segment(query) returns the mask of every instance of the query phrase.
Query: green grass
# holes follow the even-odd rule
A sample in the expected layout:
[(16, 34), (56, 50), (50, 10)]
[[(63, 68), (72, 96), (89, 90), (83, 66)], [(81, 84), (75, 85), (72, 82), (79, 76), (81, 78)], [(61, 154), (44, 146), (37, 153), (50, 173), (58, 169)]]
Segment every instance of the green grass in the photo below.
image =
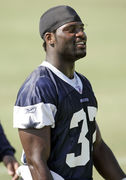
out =
[[(1, 110), (0, 115), (0, 119), (6, 132), (6, 135), (17, 151), (16, 156), (19, 162), (20, 160), (21, 150), (21, 146), (18, 135), (17, 130), (12, 128), (12, 119), (13, 107), (19, 87), (30, 72), (43, 61), (45, 57), (45, 53), (42, 47), (42, 42), (38, 33), (38, 25), (41, 14), (50, 7), (61, 4), (68, 4), (77, 10), (86, 25), (86, 31), (88, 38), (88, 48), (87, 57), (81, 60), (76, 63), (76, 69), (87, 77), (91, 82), (95, 93), (98, 100), (99, 108), (97, 117), (97, 121), (100, 127), (104, 139), (114, 152), (122, 168), (126, 173), (126, 153), (125, 155), (126, 147), (126, 123), (125, 118), (126, 96), (126, 49), (126, 34), (125, 36), (126, 28), (126, 2), (123, 0), (94, 0), (96, 1), (88, 0), (69, 1), (63, 0), (55, 0), (51, 1), (47, 0), (46, 4), (39, 0), (35, 2), (34, 0), (20, 1), (13, 0), (11, 1), (2, 1), (0, 7), (0, 83), (0, 104)], [(0, 166), (0, 179), (5, 180), (10, 180), (2, 163)], [(94, 169), (94, 180), (101, 180), (103, 179)]]

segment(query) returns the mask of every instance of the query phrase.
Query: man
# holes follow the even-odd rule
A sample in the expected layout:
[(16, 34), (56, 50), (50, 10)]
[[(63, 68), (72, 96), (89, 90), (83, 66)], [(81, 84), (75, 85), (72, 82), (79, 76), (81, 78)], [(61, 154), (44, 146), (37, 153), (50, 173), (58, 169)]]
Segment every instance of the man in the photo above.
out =
[(1, 123), (0, 126), (0, 162), (3, 162), (6, 167), (8, 171), (8, 174), (12, 176), (12, 180), (16, 180), (18, 179), (18, 175), (16, 173), (17, 168), (19, 167), (19, 163), (17, 161), (14, 156), (15, 150), (10, 144), (6, 137), (6, 134), (5, 136)]
[(75, 10), (68, 6), (57, 6), (46, 11), (42, 16), (40, 20), (40, 34), (44, 41), (44, 48), (46, 52), (46, 59), (27, 79), (19, 91), (14, 110), (14, 127), (19, 128), (19, 134), (25, 153), (23, 156), (24, 162), (28, 165), (33, 180), (48, 180), (57, 179), (56, 175), (58, 176), (58, 180), (62, 179), (69, 180), (92, 180), (92, 166), (94, 165), (103, 178), (110, 180), (117, 180), (126, 179), (124, 173), (121, 169), (112, 152), (104, 142), (101, 137), (99, 129), (95, 119), (97, 108), (97, 102), (91, 86), (88, 80), (82, 75), (76, 72), (75, 71), (75, 61), (86, 56), (86, 44), (87, 38), (84, 29), (84, 25)]

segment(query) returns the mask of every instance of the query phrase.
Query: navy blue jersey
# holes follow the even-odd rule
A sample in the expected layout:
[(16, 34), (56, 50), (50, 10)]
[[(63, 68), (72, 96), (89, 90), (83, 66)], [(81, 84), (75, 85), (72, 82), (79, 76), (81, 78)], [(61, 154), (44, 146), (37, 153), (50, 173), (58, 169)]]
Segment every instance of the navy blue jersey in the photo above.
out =
[(92, 172), (93, 160), (92, 158), (93, 146), (96, 136), (96, 132), (95, 119), (97, 108), (97, 103), (89, 81), (83, 76), (77, 73), (76, 74), (81, 81), (82, 85), (82, 89), (81, 93), (79, 92), (72, 86), (61, 78), (49, 68), (46, 66), (39, 66), (28, 78), (23, 85), (19, 91), (14, 109), (14, 127), (23, 128), (25, 129), (33, 127), (36, 128), (41, 128), (45, 126), (51, 126), (51, 151), (50, 156), (47, 163), (50, 170), (51, 170), (62, 176), (66, 180), (92, 180)]

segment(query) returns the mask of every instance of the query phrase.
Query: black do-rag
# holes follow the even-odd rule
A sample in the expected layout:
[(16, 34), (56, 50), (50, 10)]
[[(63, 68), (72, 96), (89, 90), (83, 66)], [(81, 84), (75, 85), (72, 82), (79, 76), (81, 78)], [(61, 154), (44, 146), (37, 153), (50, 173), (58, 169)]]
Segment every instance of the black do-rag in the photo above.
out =
[(44, 34), (47, 32), (51, 32), (55, 30), (61, 26), (67, 23), (76, 21), (77, 22), (82, 22), (79, 16), (75, 10), (69, 6), (61, 5), (63, 6), (58, 6), (51, 8), (48, 10), (41, 16), (39, 26), (39, 30), (41, 38), (43, 38)]

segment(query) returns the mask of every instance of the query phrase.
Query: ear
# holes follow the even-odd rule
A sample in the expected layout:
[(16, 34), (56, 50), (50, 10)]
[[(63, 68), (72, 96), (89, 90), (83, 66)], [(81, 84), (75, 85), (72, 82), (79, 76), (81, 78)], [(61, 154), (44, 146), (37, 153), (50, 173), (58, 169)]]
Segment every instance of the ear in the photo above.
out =
[(50, 32), (46, 32), (44, 36), (44, 38), (46, 42), (46, 44), (54, 47), (55, 42), (55, 38), (54, 33)]

